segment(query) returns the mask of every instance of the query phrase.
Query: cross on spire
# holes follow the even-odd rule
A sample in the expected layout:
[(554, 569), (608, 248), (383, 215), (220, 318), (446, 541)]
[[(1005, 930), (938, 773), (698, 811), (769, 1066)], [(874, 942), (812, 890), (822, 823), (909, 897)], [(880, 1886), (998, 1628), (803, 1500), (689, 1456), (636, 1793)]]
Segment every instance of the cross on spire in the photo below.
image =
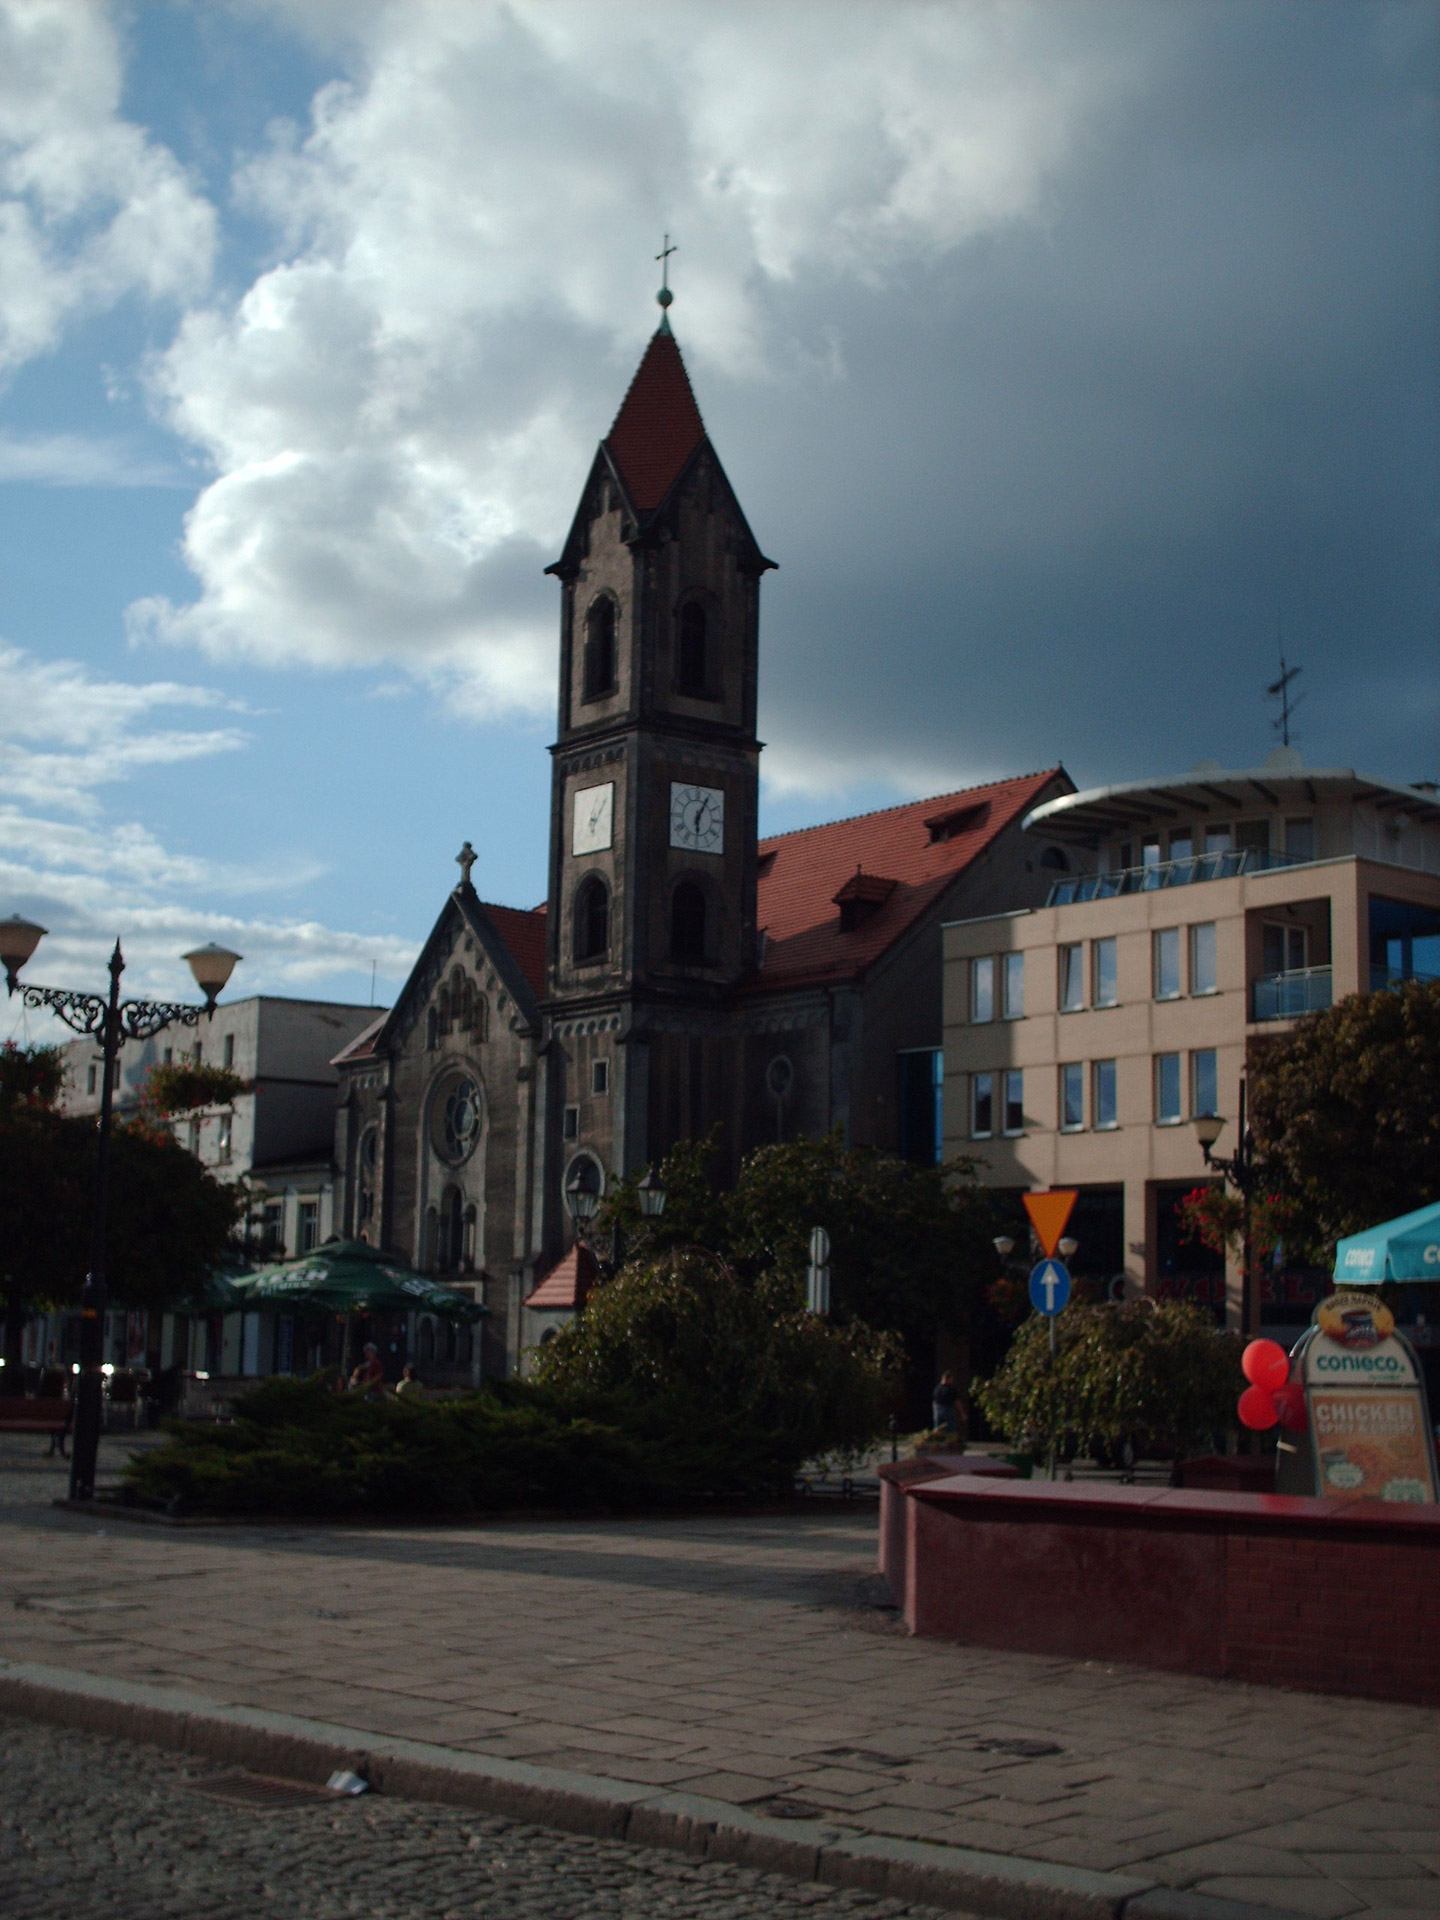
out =
[(462, 873), (462, 886), (472, 886), (471, 877), (471, 871), (478, 858), (468, 838), (456, 858), (456, 863), (460, 866)]
[(677, 249), (669, 240), (668, 231), (663, 236), (662, 250), (655, 258), (662, 266), (662, 287), (655, 297), (662, 309), (661, 331), (670, 332), (668, 318), (668, 308), (672, 304), (674, 296), (668, 286), (668, 259)]

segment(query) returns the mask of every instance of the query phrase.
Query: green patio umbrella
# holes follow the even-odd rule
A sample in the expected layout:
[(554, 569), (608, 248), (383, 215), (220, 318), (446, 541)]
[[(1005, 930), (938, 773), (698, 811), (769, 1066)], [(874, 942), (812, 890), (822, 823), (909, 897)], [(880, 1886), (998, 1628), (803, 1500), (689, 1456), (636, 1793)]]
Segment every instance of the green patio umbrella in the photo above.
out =
[(214, 1312), (230, 1313), (242, 1311), (245, 1304), (237, 1284), (250, 1277), (247, 1270), (235, 1267), (213, 1269), (181, 1300), (176, 1303), (174, 1311), (191, 1314), (200, 1314)]
[(336, 1241), (298, 1257), (233, 1279), (238, 1308), (250, 1311), (341, 1314), (394, 1313), (420, 1311), (472, 1324), (486, 1316), (489, 1310), (465, 1296), (399, 1264), (360, 1241)]

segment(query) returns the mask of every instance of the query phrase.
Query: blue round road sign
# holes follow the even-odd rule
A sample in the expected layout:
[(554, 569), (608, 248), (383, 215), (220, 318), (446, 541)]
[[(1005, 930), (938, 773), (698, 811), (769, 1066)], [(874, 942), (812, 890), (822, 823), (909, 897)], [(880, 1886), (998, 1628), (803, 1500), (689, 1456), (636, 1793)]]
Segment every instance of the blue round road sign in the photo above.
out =
[(1032, 1270), (1029, 1281), (1029, 1296), (1033, 1307), (1042, 1314), (1052, 1316), (1059, 1313), (1068, 1302), (1071, 1290), (1071, 1277), (1066, 1267), (1057, 1259), (1047, 1258)]

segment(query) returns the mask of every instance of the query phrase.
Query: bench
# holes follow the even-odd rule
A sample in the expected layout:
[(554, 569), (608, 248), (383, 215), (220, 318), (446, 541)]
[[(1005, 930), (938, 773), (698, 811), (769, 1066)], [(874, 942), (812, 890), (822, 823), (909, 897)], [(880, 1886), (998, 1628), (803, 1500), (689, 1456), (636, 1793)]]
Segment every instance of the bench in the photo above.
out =
[(51, 1441), (50, 1453), (57, 1451), (66, 1458), (65, 1440), (70, 1431), (73, 1417), (73, 1404), (69, 1399), (27, 1396), (0, 1396), (0, 1432), (49, 1434)]

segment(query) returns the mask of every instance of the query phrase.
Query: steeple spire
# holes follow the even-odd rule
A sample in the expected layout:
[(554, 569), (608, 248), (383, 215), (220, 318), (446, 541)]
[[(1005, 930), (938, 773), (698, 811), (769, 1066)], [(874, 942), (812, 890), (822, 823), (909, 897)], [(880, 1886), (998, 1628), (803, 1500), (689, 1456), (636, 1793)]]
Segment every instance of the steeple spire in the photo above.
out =
[(662, 252), (656, 256), (657, 261), (662, 264), (662, 287), (655, 297), (662, 310), (662, 318), (658, 331), (669, 334), (671, 330), (668, 317), (668, 309), (673, 302), (674, 296), (668, 286), (668, 258), (678, 249), (669, 242), (668, 232), (663, 235)]

